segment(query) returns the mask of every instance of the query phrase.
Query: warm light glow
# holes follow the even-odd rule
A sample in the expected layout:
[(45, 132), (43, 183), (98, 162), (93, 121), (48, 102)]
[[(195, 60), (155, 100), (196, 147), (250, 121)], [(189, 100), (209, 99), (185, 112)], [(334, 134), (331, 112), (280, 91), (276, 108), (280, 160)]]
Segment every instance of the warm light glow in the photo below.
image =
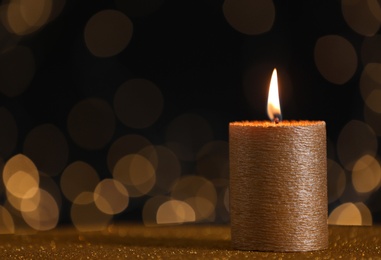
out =
[(174, 184), (171, 194), (171, 198), (175, 200), (182, 201), (186, 203), (194, 210), (195, 214), (195, 220), (198, 222), (205, 221), (207, 222), (214, 221), (215, 215), (215, 211), (217, 203), (217, 192), (215, 187), (213, 183), (207, 179), (201, 176), (188, 175), (183, 177)]
[(356, 203), (349, 202), (342, 204), (335, 208), (330, 214), (328, 218), (328, 225), (336, 225), (357, 226), (372, 226), (373, 222), (371, 213), (369, 209), (364, 203), (360, 202)]
[(164, 202), (158, 209), (156, 214), (156, 218), (157, 224), (181, 224), (187, 222), (194, 222), (196, 219), (195, 211), (194, 210), (190, 205), (185, 202), (177, 200), (171, 200)]
[(268, 97), (267, 112), (270, 119), (273, 120), (277, 117), (280, 121), (281, 117), (281, 112), (279, 99), (278, 84), (277, 74), (277, 70), (274, 68), (271, 79), (270, 84)]

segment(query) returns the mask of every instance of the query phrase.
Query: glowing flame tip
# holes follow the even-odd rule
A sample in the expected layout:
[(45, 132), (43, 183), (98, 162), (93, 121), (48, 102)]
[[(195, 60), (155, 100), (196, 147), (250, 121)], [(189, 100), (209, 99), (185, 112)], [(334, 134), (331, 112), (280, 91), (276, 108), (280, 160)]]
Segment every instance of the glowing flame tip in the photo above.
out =
[(279, 122), (281, 119), (281, 112), (279, 99), (278, 84), (277, 72), (276, 68), (274, 68), (271, 79), (269, 89), (268, 99), (267, 106), (267, 111), (269, 118), (273, 121)]

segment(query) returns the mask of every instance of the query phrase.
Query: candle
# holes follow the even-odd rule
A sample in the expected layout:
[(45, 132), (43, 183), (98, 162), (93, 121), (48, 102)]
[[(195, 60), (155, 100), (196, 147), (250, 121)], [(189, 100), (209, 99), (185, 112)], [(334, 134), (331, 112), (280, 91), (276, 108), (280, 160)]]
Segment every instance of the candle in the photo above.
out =
[(310, 251), (328, 248), (327, 201), (326, 135), (325, 121), (282, 121), (279, 102), (276, 70), (274, 69), (269, 88), (268, 113), (271, 121), (253, 121), (233, 122), (229, 123), (230, 190), (231, 239), (233, 248), (243, 250), (274, 251), (282, 252), (293, 251)]

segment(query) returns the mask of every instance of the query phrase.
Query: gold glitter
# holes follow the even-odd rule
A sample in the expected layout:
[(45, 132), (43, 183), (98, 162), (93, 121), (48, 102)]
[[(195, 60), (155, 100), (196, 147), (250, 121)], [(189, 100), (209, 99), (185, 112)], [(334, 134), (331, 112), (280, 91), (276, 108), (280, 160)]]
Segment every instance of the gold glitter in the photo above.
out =
[(52, 250), (55, 250), (56, 249), (56, 245), (54, 240), (53, 239), (50, 243), (50, 246)]
[[(230, 226), (222, 226), (192, 225), (156, 227), (146, 227), (138, 225), (124, 225), (118, 224), (107, 232), (92, 232), (80, 233), (75, 228), (67, 227), (59, 227), (54, 230), (25, 235), (0, 235), (0, 259), (122, 259), (232, 259), (369, 259), (378, 259), (381, 255), (381, 226), (364, 227), (356, 226), (329, 226), (329, 248), (325, 250), (309, 252), (291, 253), (281, 253), (250, 251), (241, 251), (232, 249), (230, 238)], [(120, 233), (127, 234), (121, 238)], [(80, 236), (85, 242), (79, 241)]]

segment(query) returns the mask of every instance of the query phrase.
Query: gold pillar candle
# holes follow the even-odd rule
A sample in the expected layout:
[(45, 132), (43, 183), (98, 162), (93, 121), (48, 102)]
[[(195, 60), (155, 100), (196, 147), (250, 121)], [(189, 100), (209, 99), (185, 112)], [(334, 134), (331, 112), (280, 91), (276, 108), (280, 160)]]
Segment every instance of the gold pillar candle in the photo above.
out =
[(230, 123), (229, 130), (230, 160), (230, 205), (232, 246), (237, 249), (267, 251), (310, 251), (328, 248), (327, 199), (326, 150), (326, 136), (325, 123), (321, 121), (283, 121), (277, 124), (269, 122), (260, 122), (238, 122)]
[(271, 121), (253, 121), (233, 122), (229, 124), (230, 192), (231, 238), (233, 248), (244, 250), (273, 251), (310, 251), (328, 248), (328, 229), (327, 218), (328, 212), (327, 188), (326, 129), (324, 121), (281, 121), (281, 114), (279, 102), (276, 70), (274, 69), (269, 91), (268, 112)]

